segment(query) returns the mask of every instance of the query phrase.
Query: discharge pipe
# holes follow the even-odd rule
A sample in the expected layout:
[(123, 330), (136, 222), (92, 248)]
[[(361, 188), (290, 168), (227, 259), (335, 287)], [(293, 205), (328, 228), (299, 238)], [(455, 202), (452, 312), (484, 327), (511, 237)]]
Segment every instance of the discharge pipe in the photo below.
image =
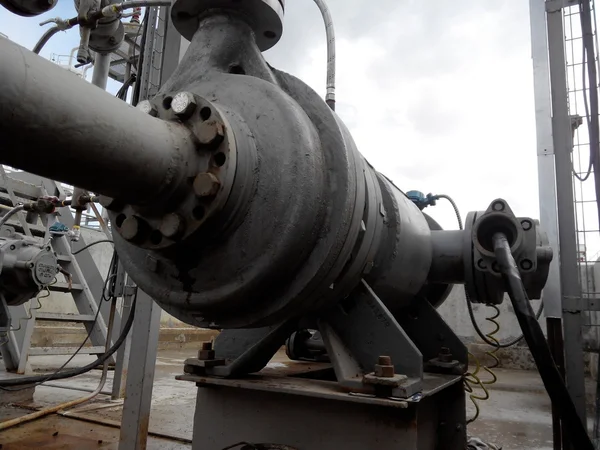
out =
[(2, 85), (0, 92), (0, 138), (4, 148), (0, 156), (0, 163), (12, 166), (77, 186), (84, 186), (91, 191), (111, 197), (117, 197), (135, 204), (149, 203), (163, 194), (172, 193), (186, 177), (182, 172), (187, 160), (194, 154), (194, 143), (190, 131), (182, 125), (157, 119), (94, 87), (76, 75), (40, 57), (7, 39), (0, 39), (0, 78)]

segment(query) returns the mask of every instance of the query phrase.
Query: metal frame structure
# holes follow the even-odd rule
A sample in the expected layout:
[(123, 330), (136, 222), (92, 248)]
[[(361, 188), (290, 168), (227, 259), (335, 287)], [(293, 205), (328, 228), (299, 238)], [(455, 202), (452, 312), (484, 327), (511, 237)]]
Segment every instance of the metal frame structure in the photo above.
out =
[[(593, 267), (598, 261), (590, 261), (587, 255), (599, 251), (598, 200), (594, 192), (594, 178), (598, 176), (594, 172), (586, 183), (578, 179), (586, 176), (588, 169), (587, 159), (591, 150), (588, 135), (588, 121), (592, 119), (583, 107), (590, 90), (599, 88), (590, 84), (584, 72), (582, 41), (583, 35), (579, 22), (581, 3), (576, 0), (530, 0), (532, 49), (534, 72), (541, 221), (559, 258), (546, 285), (544, 298), (547, 314), (555, 320), (562, 320), (562, 329), (555, 330), (549, 321), (548, 334), (556, 344), (555, 359), (560, 368), (563, 356), (561, 340), (564, 336), (564, 369), (567, 385), (582, 421), (586, 424), (586, 406), (584, 350), (598, 352), (598, 323), (595, 311), (599, 311), (600, 288), (596, 286)], [(560, 448), (561, 437), (555, 423), (555, 448)], [(592, 29), (596, 49), (595, 19)], [(595, 18), (594, 0), (589, 5)], [(595, 249), (587, 248), (590, 241), (595, 242)], [(565, 448), (569, 445), (563, 434)], [(561, 277), (553, 276), (558, 270)], [(558, 222), (558, 237), (555, 226)], [(592, 63), (597, 65), (597, 57)]]
[[(100, 298), (103, 285), (103, 279), (89, 252), (83, 252), (75, 257), (69, 256), (71, 250), (64, 237), (57, 239), (55, 250), (66, 258), (63, 263), (70, 264), (76, 282), (73, 287), (72, 293), (80, 316), (64, 317), (55, 316), (50, 314), (40, 315), (39, 319), (50, 320), (67, 320), (74, 321), (82, 319), (87, 331), (91, 333), (90, 338), (92, 345), (98, 347), (103, 346), (107, 338), (106, 324), (108, 320), (109, 309), (107, 304), (103, 304)], [(18, 307), (9, 307), (13, 318), (13, 324), (20, 324), (15, 331), (11, 333), (10, 343), (13, 350), (11, 355), (5, 355), (5, 364), (7, 368), (15, 370), (19, 373), (23, 373), (26, 368), (28, 354), (34, 354), (29, 347), (34, 328), (36, 316), (35, 309), (32, 305), (28, 308), (23, 305)], [(2, 190), (15, 191), (4, 200), (13, 201), (23, 199), (33, 199), (45, 195), (51, 195), (62, 196), (61, 187), (55, 182), (23, 172), (12, 172), (1, 184)], [(61, 221), (68, 227), (73, 226), (73, 219), (68, 208), (62, 208), (61, 213)], [(27, 228), (39, 236), (44, 230), (38, 225), (24, 220), (23, 229)], [(101, 311), (96, 326), (91, 328), (91, 321), (87, 320), (95, 315), (98, 307)], [(37, 354), (51, 354), (56, 350), (49, 348), (41, 348)], [(66, 285), (57, 284), (52, 290), (61, 290), (66, 292)], [(85, 240), (81, 239), (79, 246), (85, 245)]]

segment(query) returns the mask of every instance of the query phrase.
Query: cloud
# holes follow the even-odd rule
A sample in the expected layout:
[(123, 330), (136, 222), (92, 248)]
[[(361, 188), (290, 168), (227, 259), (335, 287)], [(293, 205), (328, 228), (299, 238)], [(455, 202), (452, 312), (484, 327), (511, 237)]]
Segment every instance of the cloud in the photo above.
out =
[[(451, 2), (447, 0), (382, 0), (375, 3), (362, 0), (328, 0), (336, 31), (337, 53), (337, 112), (347, 124), (360, 150), (371, 163), (395, 181), (400, 188), (453, 195), (463, 212), (485, 209), (494, 198), (505, 197), (517, 214), (538, 216), (535, 128), (529, 35), (528, 2), (513, 0)], [(301, 78), (320, 94), (325, 95), (326, 50), (324, 26), (317, 6), (310, 0), (286, 1), (285, 30), (280, 43), (264, 55), (270, 63)], [(20, 18), (0, 10), (0, 31), (31, 49), (43, 30), (37, 27), (40, 18)], [(49, 43), (44, 56), (52, 52), (66, 54), (77, 42), (77, 32), (61, 33)], [(430, 211), (445, 228), (454, 228), (456, 220), (451, 208), (440, 205)], [(70, 17), (74, 11), (69, 1), (63, 1), (45, 17)]]
[[(502, 197), (508, 200), (517, 214), (538, 216), (535, 132), (528, 3), (510, 0), (487, 2), (467, 0), (458, 3), (441, 0), (416, 1), (412, 0), (378, 2), (376, 8), (366, 1), (329, 0), (336, 31), (337, 51), (337, 112), (346, 122), (360, 150), (371, 163), (395, 181), (400, 188), (453, 195), (463, 212), (485, 209), (494, 198)], [(280, 44), (265, 55), (273, 65), (297, 75), (317, 91), (324, 94), (326, 53), (324, 29), (316, 6), (309, 0), (290, 3), (286, 13), (286, 30)], [(429, 211), (447, 228), (456, 228), (456, 222), (452, 209), (441, 205)]]

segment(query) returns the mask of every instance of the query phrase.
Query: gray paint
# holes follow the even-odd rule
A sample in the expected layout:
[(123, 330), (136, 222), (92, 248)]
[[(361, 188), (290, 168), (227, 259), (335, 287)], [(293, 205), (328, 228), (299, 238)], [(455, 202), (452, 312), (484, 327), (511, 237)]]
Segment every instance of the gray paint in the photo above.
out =
[[(572, 149), (572, 141), (571, 120), (568, 109), (565, 50), (562, 5), (547, 0), (546, 5), (551, 7), (547, 11), (548, 42), (553, 114), (552, 123), (554, 149), (555, 153), (558, 218), (560, 250), (560, 274), (563, 302), (566, 297), (576, 298), (581, 296), (581, 287), (579, 283), (579, 270), (577, 264), (577, 247), (573, 190), (571, 153)], [(563, 317), (565, 360), (565, 366), (567, 385), (581, 419), (585, 423), (586, 414), (585, 403), (584, 364), (582, 326), (582, 312), (568, 312)]]

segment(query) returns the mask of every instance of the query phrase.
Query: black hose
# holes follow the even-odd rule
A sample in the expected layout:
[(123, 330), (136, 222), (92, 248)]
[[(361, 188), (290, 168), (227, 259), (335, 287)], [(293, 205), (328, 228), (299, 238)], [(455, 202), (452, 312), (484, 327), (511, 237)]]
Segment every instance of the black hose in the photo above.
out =
[[(598, 155), (600, 151), (600, 131), (598, 119), (598, 101), (597, 78), (597, 71), (594, 44), (594, 34), (592, 26), (592, 14), (590, 0), (580, 0), (580, 18), (582, 34), (583, 53), (582, 60), (582, 70), (583, 96), (589, 135), (589, 142), (590, 150), (588, 172), (582, 177), (573, 169), (574, 176), (581, 181), (587, 180), (592, 172), (597, 172), (598, 166)], [(590, 83), (589, 96), (589, 105), (586, 90), (586, 68)], [(596, 180), (596, 185), (597, 195), (599, 187), (598, 180)]]
[(132, 326), (135, 314), (135, 310), (137, 299), (137, 294), (133, 300), (130, 313), (119, 338), (108, 351), (100, 356), (94, 361), (88, 365), (77, 368), (55, 373), (49, 377), (46, 375), (23, 377), (3, 380), (0, 380), (0, 388), (4, 387), (17, 386), (55, 380), (69, 378), (83, 374), (92, 370), (102, 364), (115, 353), (125, 340)]
[(143, 64), (145, 55), (146, 39), (148, 32), (148, 18), (149, 12), (146, 8), (142, 22), (142, 36), (140, 44), (140, 50), (137, 61), (135, 64), (137, 76), (136, 77), (136, 82), (133, 90), (131, 102), (132, 106), (136, 106), (140, 100), (141, 92), (141, 83), (143, 75)]
[(72, 255), (76, 255), (90, 248), (91, 247), (101, 243), (109, 243), (113, 244), (113, 241), (109, 239), (101, 239), (88, 244), (81, 248), (73, 252), (72, 251)]
[(578, 414), (572, 399), (551, 354), (548, 344), (531, 306), (524, 287), (507, 239), (503, 233), (496, 233), (493, 237), (494, 250), (505, 285), (524, 336), (535, 362), (547, 392), (552, 402), (558, 411), (574, 449), (579, 450), (594, 450), (594, 446), (588, 435), (587, 430)]

